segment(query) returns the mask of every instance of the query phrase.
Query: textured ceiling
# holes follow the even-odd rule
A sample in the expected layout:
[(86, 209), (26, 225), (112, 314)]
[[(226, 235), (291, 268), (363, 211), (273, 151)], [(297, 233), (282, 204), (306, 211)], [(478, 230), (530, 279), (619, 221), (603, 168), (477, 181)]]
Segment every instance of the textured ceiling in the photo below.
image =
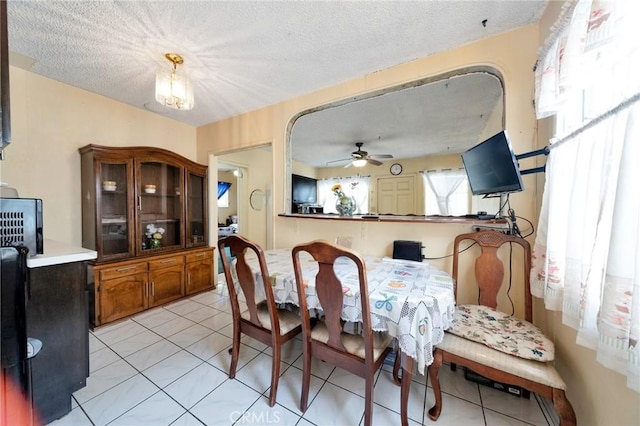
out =
[[(269, 1), (26, 1), (8, 0), (9, 48), (14, 54), (14, 65), (25, 67), (38, 74), (141, 108), (147, 109), (193, 126), (199, 126), (262, 107), (441, 51), (538, 21), (546, 4), (546, 0), (490, 1)], [(195, 108), (190, 111), (175, 111), (156, 104), (154, 100), (155, 71), (170, 64), (164, 57), (165, 52), (177, 52), (185, 58), (185, 64), (179, 68), (194, 80)]]

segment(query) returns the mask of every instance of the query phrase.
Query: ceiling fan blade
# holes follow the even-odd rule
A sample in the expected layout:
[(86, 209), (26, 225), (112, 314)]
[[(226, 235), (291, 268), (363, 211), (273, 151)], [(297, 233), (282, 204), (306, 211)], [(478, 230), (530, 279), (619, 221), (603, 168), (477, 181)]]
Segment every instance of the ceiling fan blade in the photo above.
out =
[(344, 168), (348, 168), (352, 166), (353, 164), (353, 162), (351, 161), (345, 165)]
[(371, 158), (388, 159), (394, 158), (393, 157), (393, 155), (389, 154), (374, 154), (370, 155)]
[(367, 161), (370, 164), (378, 166), (383, 164), (383, 163), (377, 160), (372, 158), (368, 158)]
[(333, 160), (326, 163), (326, 165), (328, 165), (334, 163), (346, 161), (352, 161), (352, 158), (344, 158), (346, 159)]

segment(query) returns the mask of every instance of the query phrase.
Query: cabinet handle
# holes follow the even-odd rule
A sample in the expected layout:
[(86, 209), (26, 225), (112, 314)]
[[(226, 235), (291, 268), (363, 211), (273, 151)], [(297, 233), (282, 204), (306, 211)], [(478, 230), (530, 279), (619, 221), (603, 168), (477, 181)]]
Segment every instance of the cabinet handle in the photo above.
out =
[(195, 254), (195, 257), (202, 257), (208, 254), (206, 253), (202, 252), (204, 253), (199, 253)]
[(190, 286), (191, 274), (189, 273), (191, 272), (187, 273), (187, 287), (189, 288)]
[(142, 197), (140, 196), (138, 196), (138, 208), (141, 212), (142, 210)]
[(161, 260), (161, 263), (165, 264), (170, 263), (174, 263), (175, 261), (175, 259), (165, 259)]
[(145, 298), (148, 298), (149, 294), (148, 293), (148, 282), (146, 282), (145, 285)]
[(136, 267), (135, 265), (133, 266), (124, 267), (116, 269), (117, 272), (124, 272), (135, 269)]
[(152, 288), (152, 297), (155, 297), (155, 284), (152, 280), (151, 284)]

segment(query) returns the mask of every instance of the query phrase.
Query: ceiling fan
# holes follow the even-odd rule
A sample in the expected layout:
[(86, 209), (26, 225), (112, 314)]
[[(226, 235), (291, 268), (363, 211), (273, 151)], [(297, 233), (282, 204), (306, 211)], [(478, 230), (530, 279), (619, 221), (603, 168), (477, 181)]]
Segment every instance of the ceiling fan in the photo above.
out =
[(349, 161), (344, 167), (346, 168), (351, 166), (360, 167), (369, 164), (378, 166), (384, 164), (377, 159), (389, 159), (394, 157), (390, 154), (368, 154), (368, 152), (361, 149), (363, 145), (363, 141), (355, 143), (357, 150), (351, 153), (351, 158), (330, 161), (326, 163), (327, 165), (338, 162)]

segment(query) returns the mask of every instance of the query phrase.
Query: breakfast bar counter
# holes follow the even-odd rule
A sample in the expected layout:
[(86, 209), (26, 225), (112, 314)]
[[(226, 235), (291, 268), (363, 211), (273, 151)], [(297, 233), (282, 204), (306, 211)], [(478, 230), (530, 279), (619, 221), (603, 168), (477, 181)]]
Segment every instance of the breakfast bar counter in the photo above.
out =
[(356, 221), (363, 222), (388, 222), (411, 223), (434, 223), (479, 224), (500, 227), (507, 227), (509, 223), (504, 219), (480, 219), (477, 215), (455, 216), (427, 215), (401, 215), (373, 214), (346, 216), (341, 216), (337, 214), (278, 214), (281, 217), (300, 219), (325, 220)]

